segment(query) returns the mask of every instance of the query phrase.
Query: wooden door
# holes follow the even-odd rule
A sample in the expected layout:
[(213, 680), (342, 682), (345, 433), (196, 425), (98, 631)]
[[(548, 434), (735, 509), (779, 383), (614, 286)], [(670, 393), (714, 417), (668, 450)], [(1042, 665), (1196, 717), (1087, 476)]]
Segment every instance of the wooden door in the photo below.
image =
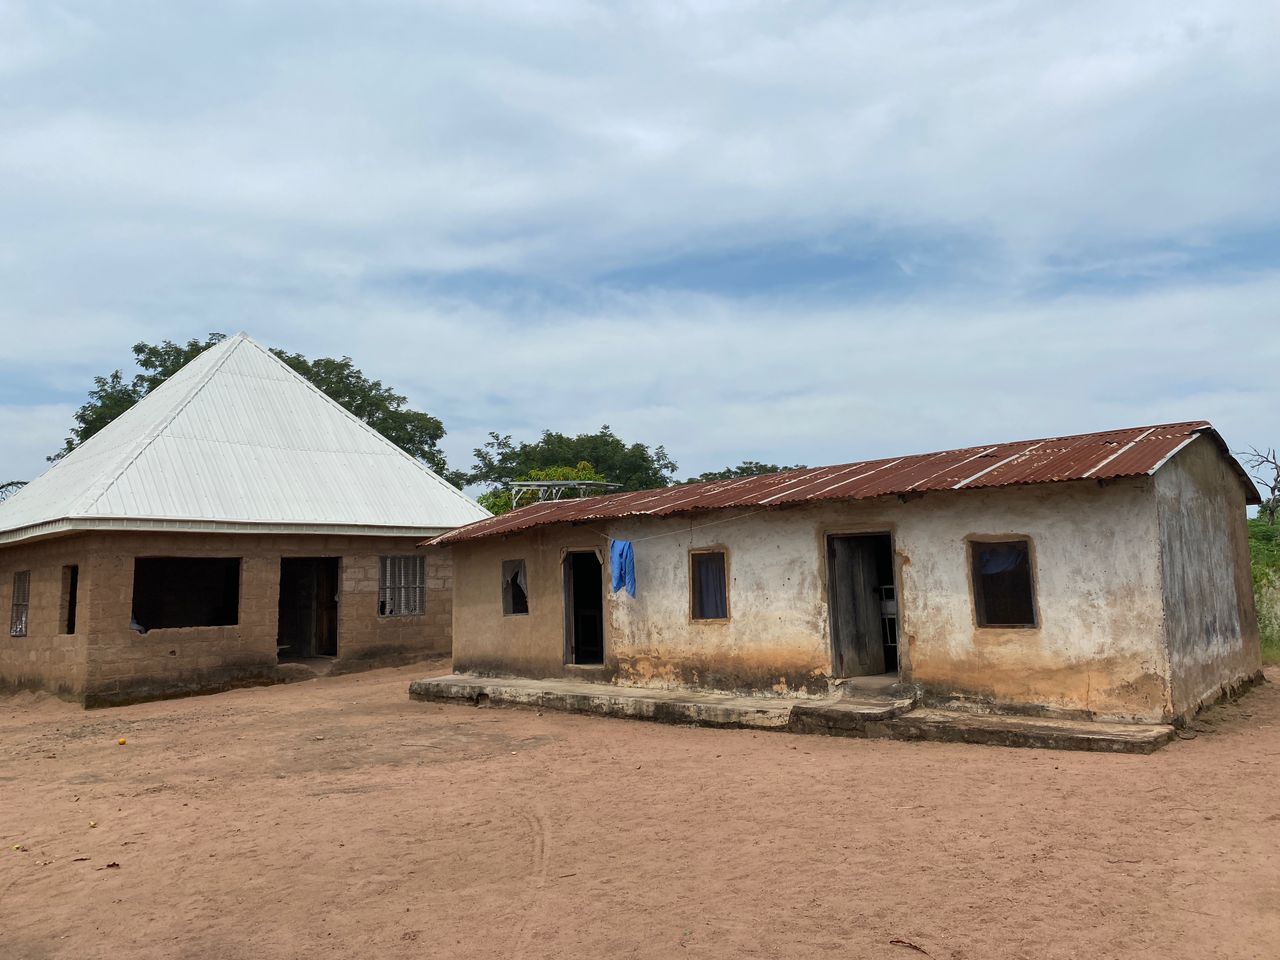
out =
[(340, 558), (317, 558), (314, 568), (314, 652), (321, 656), (337, 656), (337, 651)]
[(874, 536), (833, 536), (828, 538), (829, 617), (831, 634), (833, 675), (839, 677), (867, 676), (885, 673), (885, 660), (881, 625)]

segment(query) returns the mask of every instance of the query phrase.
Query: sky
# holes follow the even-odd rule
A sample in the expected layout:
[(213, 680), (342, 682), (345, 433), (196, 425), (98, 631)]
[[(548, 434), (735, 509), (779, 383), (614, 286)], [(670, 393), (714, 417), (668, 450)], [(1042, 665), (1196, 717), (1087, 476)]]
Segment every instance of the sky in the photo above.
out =
[(183, 2), (0, 2), (0, 480), (34, 478), (61, 443), (96, 374), (132, 369), (131, 344), (245, 330), (262, 343), (313, 356), (345, 356), (445, 422), (450, 465), (463, 468), (491, 430), (531, 440), (545, 428), (576, 434), (608, 423), (624, 440), (664, 445), (685, 476), (749, 459), (810, 465), (1171, 421), (1210, 419), (1233, 446), (1280, 444), (1280, 8), (1273, 0), (1124, 2), (752, 2), (592, 3), (554, 0)]

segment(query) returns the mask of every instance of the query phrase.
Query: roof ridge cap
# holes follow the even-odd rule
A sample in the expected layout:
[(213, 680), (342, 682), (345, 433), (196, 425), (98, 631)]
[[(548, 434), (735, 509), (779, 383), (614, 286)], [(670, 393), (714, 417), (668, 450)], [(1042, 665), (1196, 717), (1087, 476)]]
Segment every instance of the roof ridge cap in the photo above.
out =
[(280, 366), (314, 393), (326, 403), (334, 407), (359, 427), (370, 434), (420, 470), (426, 473), (448, 491), (471, 506), (477, 507), (492, 516), (489, 511), (439, 475), (435, 471), (390, 440), (369, 424), (332, 398), (274, 354), (271, 350), (263, 346), (246, 334), (236, 334), (244, 337), (243, 341), (255, 347), (270, 360)]
[[(208, 384), (212, 377), (241, 344), (247, 341), (252, 342), (247, 336), (237, 335), (225, 341), (229, 346), (192, 385), (185, 396), (174, 407), (137, 441), (129, 454), (116, 466), (102, 472), (93, 482), (78, 508), (68, 512), (70, 517), (80, 513), (88, 513), (109, 491), (173, 421)], [(112, 474), (110, 480), (95, 493), (94, 490), (108, 474)]]

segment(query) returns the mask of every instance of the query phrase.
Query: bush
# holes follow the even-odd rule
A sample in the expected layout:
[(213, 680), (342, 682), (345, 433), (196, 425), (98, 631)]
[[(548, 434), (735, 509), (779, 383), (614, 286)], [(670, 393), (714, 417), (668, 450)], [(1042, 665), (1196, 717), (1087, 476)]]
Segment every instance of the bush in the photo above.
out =
[(1260, 519), (1249, 520), (1249, 537), (1252, 572), (1262, 645), (1263, 661), (1270, 664), (1280, 664), (1280, 526), (1273, 526)]

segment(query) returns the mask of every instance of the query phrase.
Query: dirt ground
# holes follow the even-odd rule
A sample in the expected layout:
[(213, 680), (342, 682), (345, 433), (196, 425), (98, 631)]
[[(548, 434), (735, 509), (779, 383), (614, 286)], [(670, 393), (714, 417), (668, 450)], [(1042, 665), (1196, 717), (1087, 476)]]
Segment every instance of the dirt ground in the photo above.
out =
[(747, 957), (938, 958), (1276, 957), (1280, 950), (1280, 685), (1269, 684), (1206, 715), (1193, 736), (1147, 758), (956, 745), (847, 740), (666, 726), (621, 720), (409, 702), (407, 682), (448, 668), (436, 664), (93, 712), (30, 693), (0, 701), (0, 958), (23, 958), (589, 958)]

